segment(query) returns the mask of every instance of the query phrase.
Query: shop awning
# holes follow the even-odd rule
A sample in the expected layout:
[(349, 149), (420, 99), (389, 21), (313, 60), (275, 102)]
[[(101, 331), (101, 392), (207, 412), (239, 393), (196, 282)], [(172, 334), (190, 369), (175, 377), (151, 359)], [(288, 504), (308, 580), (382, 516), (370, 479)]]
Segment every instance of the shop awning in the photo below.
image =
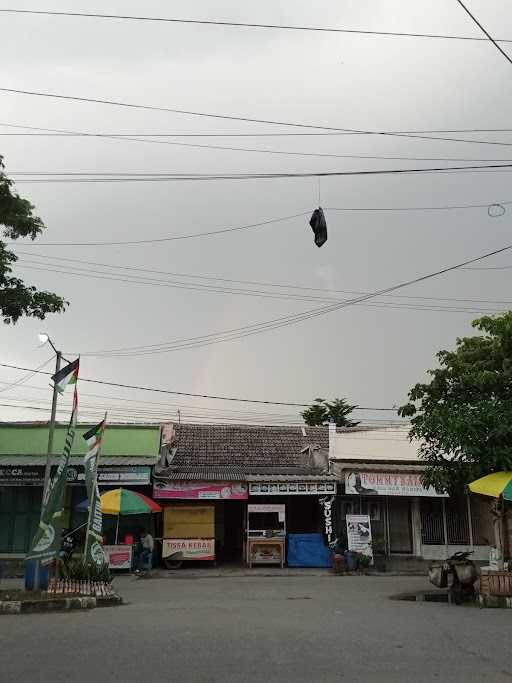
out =
[(235, 466), (213, 466), (209, 467), (205, 466), (197, 467), (171, 467), (163, 469), (156, 469), (154, 476), (155, 480), (170, 481), (232, 481), (247, 481), (246, 476), (242, 468)]

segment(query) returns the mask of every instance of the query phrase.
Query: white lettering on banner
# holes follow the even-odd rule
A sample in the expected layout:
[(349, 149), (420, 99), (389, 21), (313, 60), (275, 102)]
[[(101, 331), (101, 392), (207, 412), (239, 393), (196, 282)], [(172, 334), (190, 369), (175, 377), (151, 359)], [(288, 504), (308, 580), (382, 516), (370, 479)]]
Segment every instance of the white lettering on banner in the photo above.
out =
[(335, 499), (334, 495), (329, 497), (320, 498), (320, 503), (323, 507), (324, 518), (325, 522), (325, 532), (327, 539), (328, 544), (332, 542), (333, 529), (332, 520), (332, 506)]
[(421, 481), (421, 474), (415, 473), (398, 473), (366, 472), (352, 471), (345, 473), (345, 493), (349, 495), (373, 495), (435, 497), (447, 497), (447, 494), (439, 493), (432, 487), (425, 488)]

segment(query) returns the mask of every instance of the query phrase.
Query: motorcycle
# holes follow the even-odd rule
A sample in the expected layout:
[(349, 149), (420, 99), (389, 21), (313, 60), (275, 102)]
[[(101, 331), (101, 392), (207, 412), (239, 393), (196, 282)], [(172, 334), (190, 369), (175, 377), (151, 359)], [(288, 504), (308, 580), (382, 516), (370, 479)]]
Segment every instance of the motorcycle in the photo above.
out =
[(458, 552), (448, 558), (441, 564), (433, 564), (429, 569), (429, 579), (432, 584), (439, 588), (448, 588), (449, 601), (459, 605), (474, 598), (475, 592), (474, 584), (478, 576), (478, 571), (476, 566), (473, 561), (469, 558), (473, 551), (467, 552)]

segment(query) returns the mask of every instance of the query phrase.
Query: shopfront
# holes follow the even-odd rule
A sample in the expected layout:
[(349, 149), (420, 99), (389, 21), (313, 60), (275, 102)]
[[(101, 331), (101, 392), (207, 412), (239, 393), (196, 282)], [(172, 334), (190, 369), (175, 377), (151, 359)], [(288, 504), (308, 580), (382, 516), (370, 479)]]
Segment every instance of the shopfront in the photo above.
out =
[[(41, 465), (0, 465), (0, 554), (10, 554), (22, 555), (26, 553), (39, 521), (44, 481), (45, 468)], [(99, 466), (98, 481), (101, 491), (119, 487), (128, 487), (150, 496), (151, 467), (147, 465), (133, 466)], [(80, 459), (73, 457), (68, 472), (68, 487), (66, 493), (64, 517), (64, 526), (68, 528), (76, 528), (85, 522), (85, 513), (77, 508), (87, 497), (84, 479), (84, 471)], [(104, 531), (108, 541), (115, 535), (116, 519), (104, 516)], [(138, 520), (130, 519), (130, 527)], [(121, 527), (121, 533), (128, 531)]]
[[(296, 475), (269, 477), (248, 475), (249, 489), (248, 523), (249, 533), (246, 555), (247, 563), (251, 565), (267, 559), (281, 565), (288, 561), (289, 551), (293, 554), (296, 543), (307, 544), (317, 552), (319, 546), (327, 553), (327, 544), (334, 540), (333, 506), (336, 492), (336, 481), (331, 475)], [(293, 566), (301, 566), (299, 562)]]
[(240, 563), (243, 557), (248, 489), (246, 482), (242, 481), (217, 480), (203, 481), (164, 477), (156, 475), (153, 486), (153, 497), (163, 508), (162, 541), (162, 557), (166, 565), (173, 567), (185, 562), (206, 561), (224, 563)]
[(421, 472), (417, 469), (378, 470), (378, 465), (372, 470), (357, 468), (344, 470), (342, 478), (342, 493), (337, 502), (339, 513), (339, 532), (343, 535), (347, 517), (354, 514), (367, 516), (371, 526), (372, 542), (375, 553), (387, 556), (422, 558), (426, 560), (442, 559), (459, 550), (472, 549), (476, 559), (485, 559), (488, 555), (489, 540), (492, 536), (487, 517), (478, 497), (464, 495), (453, 497), (437, 492), (431, 487), (425, 488), (421, 481)]

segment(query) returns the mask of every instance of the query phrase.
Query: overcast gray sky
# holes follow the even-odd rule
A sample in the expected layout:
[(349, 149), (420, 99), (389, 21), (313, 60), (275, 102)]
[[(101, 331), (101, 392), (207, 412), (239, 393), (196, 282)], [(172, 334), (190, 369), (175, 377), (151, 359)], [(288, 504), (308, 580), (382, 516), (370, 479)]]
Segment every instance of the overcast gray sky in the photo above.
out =
[[(2, 72), (0, 86), (198, 111), (355, 129), (398, 130), (504, 128), (510, 125), (512, 67), (489, 42), (478, 42), (1, 14)], [(37, 348), (37, 332), (44, 329), (65, 352), (82, 352), (82, 376), (188, 392), (299, 402), (341, 395), (362, 406), (389, 407), (404, 401), (409, 388), (435, 363), (435, 353), (470, 332), (476, 309), (506, 309), (507, 304), (392, 298), (374, 300), (399, 306), (354, 306), (287, 327), (225, 343), (141, 357), (108, 357), (84, 355), (99, 350), (156, 344), (218, 332), (305, 311), (329, 302), (268, 298), (118, 282), (30, 269), (20, 263), (19, 272), (29, 283), (63, 294), (71, 303), (66, 313), (40, 321), (26, 320), (0, 329), (1, 362), (35, 368), (52, 355), (49, 347)], [(510, 211), (500, 218), (489, 218), (486, 209), (413, 212), (326, 212), (330, 239), (318, 250), (305, 216), (255, 229), (204, 238), (136, 246), (72, 247), (43, 246), (47, 242), (117, 241), (156, 238), (234, 227), (313, 210), (318, 204), (318, 181), (309, 178), (166, 183), (17, 184), (18, 192), (31, 199), (49, 229), (34, 247), (18, 243), (16, 251), (95, 262), (238, 280), (352, 291), (373, 291), (462, 261), (512, 242)], [(27, 171), (229, 173), (307, 172), (465, 165), (461, 162), (351, 159), (213, 150), (107, 139), (1, 136), (0, 147), (9, 175)], [(310, 3), (262, 0), (258, 3), (192, 1), (178, 8), (164, 1), (52, 2), (48, 6), (26, 2), (19, 8), (98, 12), (395, 31), (481, 35), (455, 1), (366, 0)], [(295, 132), (289, 128), (0, 93), (0, 123), (113, 134)], [(434, 206), (512, 201), (508, 172), (471, 173), (329, 178), (321, 181), (321, 204), (328, 208)], [(512, 159), (512, 147), (356, 135), (252, 138), (166, 138), (171, 141), (314, 153), (473, 159)], [(83, 418), (111, 408), (113, 419), (175, 418), (179, 406), (184, 419), (274, 420), (297, 419), (295, 409), (189, 399), (82, 384)], [(511, 302), (510, 270), (461, 270), (399, 292), (402, 296)], [(46, 376), (35, 377), (13, 390), (0, 383), (0, 404), (47, 407), (50, 395)], [(471, 0), (470, 8), (494, 36), (512, 39), (512, 9), (497, 1)], [(283, 294), (344, 298), (343, 294), (232, 284), (236, 287)], [(0, 419), (47, 419), (47, 412), (1, 406)], [(466, 138), (512, 142), (512, 133), (478, 133)], [(403, 305), (469, 308), (462, 312), (406, 309)], [(159, 275), (160, 279), (205, 285), (214, 281)], [(23, 375), (0, 367), (0, 382), (11, 383)], [(478, 264), (486, 267), (512, 264), (512, 254)], [(380, 420), (386, 414), (359, 413)]]

